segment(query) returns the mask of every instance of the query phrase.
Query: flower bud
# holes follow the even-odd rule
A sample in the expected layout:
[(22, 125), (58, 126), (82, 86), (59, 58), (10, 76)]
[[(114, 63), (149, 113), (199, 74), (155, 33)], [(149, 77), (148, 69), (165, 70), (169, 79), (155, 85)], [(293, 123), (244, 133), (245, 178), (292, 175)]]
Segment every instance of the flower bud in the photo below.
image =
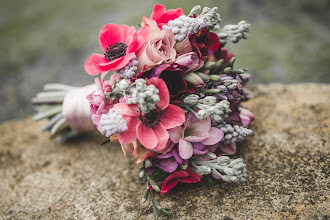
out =
[(212, 106), (216, 104), (216, 97), (212, 96), (206, 96), (203, 100), (203, 104), (210, 106)]
[(192, 94), (187, 96), (183, 99), (183, 100), (185, 104), (192, 105), (193, 105), (193, 106), (197, 104), (199, 99), (198, 95), (194, 94)]
[(196, 86), (201, 86), (205, 83), (204, 82), (201, 77), (197, 75), (197, 74), (193, 72), (188, 72), (190, 73), (186, 73), (184, 76), (184, 79), (189, 82), (195, 85)]
[(123, 91), (127, 89), (129, 85), (129, 82), (127, 80), (123, 79), (117, 84), (119, 88), (119, 89)]
[(221, 156), (217, 158), (217, 162), (221, 165), (226, 165), (230, 163), (230, 158), (227, 156)]
[(209, 75), (209, 78), (213, 81), (220, 81), (221, 79), (221, 77), (217, 75)]
[(203, 120), (207, 119), (208, 117), (207, 113), (203, 110), (199, 110), (197, 114), (195, 115), (198, 119)]
[(211, 172), (211, 168), (207, 166), (203, 165), (202, 166), (198, 166), (198, 172), (202, 174), (203, 175), (209, 175)]
[(195, 73), (200, 77), (201, 77), (204, 82), (208, 82), (210, 79), (208, 75), (204, 73), (200, 72)]

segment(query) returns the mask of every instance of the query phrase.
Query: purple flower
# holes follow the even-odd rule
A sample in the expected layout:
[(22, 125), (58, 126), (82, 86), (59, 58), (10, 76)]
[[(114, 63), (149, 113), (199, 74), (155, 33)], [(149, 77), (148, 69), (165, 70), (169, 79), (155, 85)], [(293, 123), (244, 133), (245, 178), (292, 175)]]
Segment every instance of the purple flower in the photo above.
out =
[(183, 159), (189, 159), (193, 154), (198, 155), (202, 155), (206, 153), (205, 145), (215, 145), (220, 142), (224, 135), (223, 131), (220, 129), (215, 127), (211, 127), (211, 119), (209, 118), (205, 120), (200, 120), (192, 113), (188, 113), (186, 116), (186, 121), (183, 128), (180, 126), (168, 130), (171, 141), (178, 144), (178, 148), (179, 156)]
[(153, 166), (147, 171), (150, 173), (152, 173), (155, 169), (157, 167), (169, 173), (171, 173), (175, 171), (178, 166), (178, 164), (185, 165), (189, 164), (187, 160), (183, 160), (179, 155), (177, 148), (175, 148), (168, 152), (169, 153), (159, 155), (152, 159), (152, 162)]
[(188, 52), (190, 53), (183, 54), (177, 57), (175, 63), (180, 64), (178, 65), (186, 66), (188, 69), (184, 72), (192, 72), (192, 71), (200, 69), (204, 64), (204, 60), (199, 58), (195, 52)]

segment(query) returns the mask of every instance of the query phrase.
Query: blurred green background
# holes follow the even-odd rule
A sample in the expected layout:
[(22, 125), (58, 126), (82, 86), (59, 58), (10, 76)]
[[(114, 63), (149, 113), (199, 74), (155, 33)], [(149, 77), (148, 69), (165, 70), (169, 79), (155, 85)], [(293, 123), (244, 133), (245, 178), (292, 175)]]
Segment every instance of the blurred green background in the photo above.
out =
[(84, 72), (83, 65), (87, 57), (94, 52), (101, 52), (98, 43), (98, 35), (101, 28), (107, 23), (137, 25), (143, 16), (150, 16), (154, 4), (159, 3), (163, 4), (168, 8), (174, 8), (181, 7), (187, 14), (194, 5), (218, 7), (224, 24), (236, 24), (241, 20), (245, 20), (252, 25), (250, 39), (234, 45), (228, 44), (230, 51), (236, 54), (237, 60), (236, 67), (247, 67), (252, 75), (252, 83), (263, 83), (280, 82), (285, 83), (314, 82), (329, 83), (330, 39), (329, 23), (330, 19), (330, 0), (297, 0), (285, 1), (247, 0), (243, 1), (235, 0), (169, 0), (163, 1), (141, 0), (116, 1), (110, 0), (58, 0), (54, 1), (46, 0), (8, 0), (1, 3), (0, 12), (0, 100), (2, 104), (0, 111), (0, 121), (22, 117), (34, 112), (30, 100), (34, 94), (42, 90), (42, 86), (46, 83), (58, 82), (81, 86), (93, 83), (93, 78)]

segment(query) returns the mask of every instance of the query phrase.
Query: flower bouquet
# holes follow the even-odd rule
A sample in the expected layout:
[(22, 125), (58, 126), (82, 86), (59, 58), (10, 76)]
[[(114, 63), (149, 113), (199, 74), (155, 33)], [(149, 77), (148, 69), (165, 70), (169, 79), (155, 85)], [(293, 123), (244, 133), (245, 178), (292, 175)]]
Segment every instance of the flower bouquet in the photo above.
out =
[(126, 25), (106, 24), (99, 33), (99, 41), (103, 54), (92, 54), (85, 63), (85, 71), (91, 75), (101, 75), (95, 79), (95, 84), (80, 88), (59, 84), (49, 84), (44, 87), (45, 91), (38, 94), (32, 101), (37, 107), (38, 113), (34, 116), (35, 120), (50, 118), (41, 130), (50, 130), (52, 136), (56, 136), (63, 141), (78, 133), (87, 132), (97, 129), (112, 142), (119, 141), (125, 155), (130, 154), (135, 158), (136, 164), (140, 165), (139, 175), (146, 187), (142, 200), (143, 204), (149, 197), (152, 201), (155, 218), (160, 213), (169, 215), (168, 210), (162, 207), (154, 196), (154, 190), (162, 195), (169, 193), (178, 183), (197, 183), (204, 179), (209, 180), (214, 179), (227, 182), (244, 182), (247, 169), (242, 159), (231, 159), (227, 156), (235, 154), (237, 144), (254, 133), (248, 127), (254, 116), (251, 112), (241, 106), (241, 102), (250, 99), (251, 93), (244, 86), (250, 78), (246, 68), (234, 69), (235, 56), (224, 47), (229, 42), (236, 43), (241, 39), (246, 39), (251, 26), (243, 20), (236, 25), (220, 26), (221, 20), (216, 8), (195, 6), (187, 16), (180, 8), (168, 10), (162, 5), (155, 5), (150, 18), (144, 16), (139, 30)]

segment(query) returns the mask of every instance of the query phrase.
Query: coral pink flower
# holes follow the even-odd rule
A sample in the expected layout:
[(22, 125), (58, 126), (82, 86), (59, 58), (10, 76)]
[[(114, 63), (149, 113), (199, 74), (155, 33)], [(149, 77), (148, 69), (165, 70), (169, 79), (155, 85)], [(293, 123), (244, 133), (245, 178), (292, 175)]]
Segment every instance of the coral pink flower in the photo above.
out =
[(158, 183), (159, 187), (161, 187), (161, 191), (160, 191), (162, 195), (169, 193), (170, 190), (180, 182), (185, 183), (196, 183), (200, 181), (201, 180), (201, 176), (200, 176), (194, 172), (188, 167), (186, 170), (182, 170), (175, 172), (170, 175), (162, 182)]
[(105, 54), (93, 54), (89, 57), (85, 63), (85, 70), (88, 74), (92, 75), (96, 75), (102, 72), (102, 79), (106, 73), (110, 70), (114, 71), (122, 68), (126, 66), (132, 58), (136, 57), (136, 53), (144, 46), (149, 34), (147, 28), (143, 27), (137, 32), (133, 26), (131, 27), (124, 25), (110, 24), (106, 24), (102, 29), (99, 35), (99, 40), (100, 46), (104, 53)]
[(169, 22), (167, 21), (173, 20), (184, 14), (181, 8), (173, 9), (166, 11), (166, 9), (164, 5), (156, 4), (150, 17), (150, 19), (152, 19), (156, 21), (159, 28), (162, 28), (162, 26), (167, 24)]
[(153, 84), (159, 91), (160, 101), (156, 104), (156, 109), (147, 114), (142, 113), (137, 105), (122, 103), (118, 103), (114, 105), (113, 110), (119, 114), (121, 114), (126, 121), (129, 129), (125, 132), (121, 133), (118, 137), (121, 145), (134, 142), (138, 138), (139, 142), (146, 148), (157, 152), (161, 152), (166, 149), (167, 143), (169, 139), (169, 135), (167, 130), (183, 124), (185, 120), (185, 113), (181, 108), (174, 105), (169, 104), (170, 98), (168, 89), (164, 81), (158, 78), (153, 78), (146, 81), (148, 85)]

